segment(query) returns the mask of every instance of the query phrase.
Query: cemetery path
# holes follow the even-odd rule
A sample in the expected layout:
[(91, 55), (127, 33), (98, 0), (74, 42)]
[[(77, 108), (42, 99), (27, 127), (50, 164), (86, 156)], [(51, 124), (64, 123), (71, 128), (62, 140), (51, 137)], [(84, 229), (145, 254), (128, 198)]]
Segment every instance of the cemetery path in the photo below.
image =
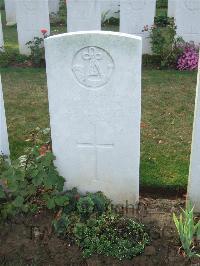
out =
[(150, 246), (146, 247), (145, 253), (131, 260), (118, 261), (110, 257), (105, 257), (96, 255), (86, 260), (82, 258), (81, 251), (75, 246), (63, 240), (56, 237), (51, 230), (51, 225), (52, 215), (48, 212), (42, 212), (38, 215), (33, 217), (18, 217), (13, 220), (0, 225), (0, 265), (38, 265), (47, 266), (78, 265), (130, 265), (145, 266), (166, 265), (170, 266), (175, 265), (179, 266), (186, 265), (199, 265), (199, 260), (189, 261), (182, 256), (178, 255), (178, 252), (180, 244), (178, 238), (172, 219), (172, 212), (179, 213), (180, 207), (184, 207), (185, 202), (182, 198), (170, 199), (155, 199), (147, 197), (141, 197), (139, 206), (137, 212), (131, 209), (127, 212), (123, 210), (124, 215), (135, 218), (145, 224), (151, 237), (151, 241)]

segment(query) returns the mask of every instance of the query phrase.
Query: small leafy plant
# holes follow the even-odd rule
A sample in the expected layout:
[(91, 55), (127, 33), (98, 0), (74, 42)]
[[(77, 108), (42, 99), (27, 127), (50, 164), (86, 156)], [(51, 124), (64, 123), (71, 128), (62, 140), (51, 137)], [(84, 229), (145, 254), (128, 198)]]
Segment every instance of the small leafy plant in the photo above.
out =
[(26, 43), (31, 52), (30, 58), (32, 62), (33, 66), (39, 67), (44, 65), (45, 63), (45, 56), (44, 43), (44, 39), (48, 37), (47, 30), (45, 29), (41, 29), (41, 32), (43, 36), (42, 38), (38, 37), (34, 37), (33, 40), (30, 41)]
[[(3, 218), (12, 217), (20, 213), (35, 213), (41, 209), (45, 208), (52, 209), (56, 209), (61, 207), (65, 207), (68, 203), (68, 197), (63, 192), (64, 178), (60, 176), (53, 162), (55, 158), (51, 151), (49, 142), (49, 129), (40, 130), (40, 128), (36, 128), (31, 134), (28, 141), (32, 143), (33, 147), (28, 148), (25, 153), (16, 160), (9, 163), (4, 156), (0, 156), (0, 216)], [(48, 140), (45, 144), (43, 139)]]
[(0, 218), (4, 220), (18, 215), (35, 214), (42, 210), (49, 209), (54, 216), (52, 223), (55, 231), (58, 236), (73, 243), (77, 243), (82, 250), (85, 257), (89, 257), (93, 254), (101, 254), (115, 257), (119, 259), (127, 258), (131, 258), (141, 253), (144, 249), (145, 245), (149, 243), (149, 238), (145, 230), (143, 225), (135, 222), (131, 219), (121, 217), (115, 212), (111, 210), (111, 201), (101, 192), (80, 194), (76, 188), (64, 191), (64, 178), (60, 176), (54, 164), (54, 157), (51, 151), (51, 142), (49, 139), (50, 129), (41, 130), (40, 128), (35, 128), (31, 133), (27, 141), (31, 143), (32, 147), (28, 148), (25, 154), (15, 161), (9, 162), (4, 156), (0, 156)]
[(145, 247), (149, 242), (148, 234), (144, 231), (144, 226), (140, 224), (135, 222), (131, 219), (123, 217), (113, 213), (104, 214), (97, 219), (91, 218), (85, 223), (77, 223), (74, 230), (78, 245), (82, 248), (84, 257), (88, 257), (94, 254), (101, 254), (107, 256), (112, 256), (119, 259), (130, 259), (142, 253)]
[(184, 211), (182, 208), (182, 212), (180, 215), (179, 220), (175, 214), (174, 212), (173, 215), (173, 219), (177, 229), (180, 239), (181, 243), (186, 255), (190, 258), (196, 256), (200, 257), (200, 254), (198, 254), (194, 251), (194, 240), (195, 236), (200, 236), (200, 221), (197, 221), (199, 222), (195, 224), (194, 219), (194, 206), (192, 209), (189, 203)]

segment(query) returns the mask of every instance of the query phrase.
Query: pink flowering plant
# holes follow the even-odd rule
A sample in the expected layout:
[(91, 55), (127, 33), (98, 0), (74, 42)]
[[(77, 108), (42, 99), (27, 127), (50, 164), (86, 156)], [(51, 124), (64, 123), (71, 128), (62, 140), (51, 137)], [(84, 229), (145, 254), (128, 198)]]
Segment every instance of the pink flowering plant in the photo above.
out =
[(199, 45), (195, 45), (194, 42), (188, 42), (190, 43), (185, 43), (182, 48), (183, 50), (183, 52), (178, 59), (177, 64), (177, 69), (182, 71), (184, 70), (188, 70), (193, 71), (191, 70), (196, 70), (198, 69), (199, 51)]
[(43, 27), (40, 31), (42, 35), (42, 37), (34, 37), (34, 39), (33, 40), (26, 43), (31, 52), (30, 58), (32, 62), (33, 66), (39, 67), (44, 65), (45, 60), (44, 51), (44, 39), (48, 37), (48, 30), (44, 28)]

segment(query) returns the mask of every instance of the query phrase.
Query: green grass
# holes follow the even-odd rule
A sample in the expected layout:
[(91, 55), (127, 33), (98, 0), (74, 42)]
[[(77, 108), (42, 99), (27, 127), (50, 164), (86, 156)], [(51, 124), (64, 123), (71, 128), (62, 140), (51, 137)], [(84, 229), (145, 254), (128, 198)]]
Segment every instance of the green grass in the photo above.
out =
[[(196, 80), (196, 72), (165, 71), (147, 69), (143, 70), (142, 83), (142, 119), (141, 142), (141, 183), (143, 186), (174, 187), (186, 187), (187, 183), (190, 151), (192, 128), (195, 92)], [(49, 126), (48, 105), (45, 69), (21, 68), (6, 68), (1, 70), (4, 93), (11, 153), (13, 159), (24, 153), (24, 148), (30, 144), (26, 140), (29, 136), (29, 132), (38, 126), (42, 128)], [(18, 48), (17, 39), (16, 27), (5, 27), (5, 13), (2, 12), (5, 42), (7, 47)], [(55, 34), (65, 31), (65, 26), (59, 27), (54, 26), (51, 30)]]
[[(187, 183), (189, 160), (191, 140), (196, 79), (196, 73), (192, 72), (165, 71), (153, 70), (144, 70), (143, 75), (142, 98), (142, 123), (141, 146), (141, 184), (145, 186), (157, 186), (164, 187), (169, 186), (182, 187), (186, 187)], [(12, 158), (15, 158), (23, 153), (24, 148), (29, 144), (25, 141), (28, 137), (30, 131), (38, 126), (42, 128), (49, 126), (47, 91), (45, 69), (40, 69), (7, 68), (1, 69), (5, 100), (8, 128)]]
[(151, 70), (145, 70), (143, 74), (142, 105), (142, 128), (141, 157), (141, 178), (142, 185), (149, 186), (167, 186), (186, 187), (187, 183), (189, 162), (190, 151), (192, 130), (195, 94), (196, 80), (196, 73), (192, 72), (165, 71)]

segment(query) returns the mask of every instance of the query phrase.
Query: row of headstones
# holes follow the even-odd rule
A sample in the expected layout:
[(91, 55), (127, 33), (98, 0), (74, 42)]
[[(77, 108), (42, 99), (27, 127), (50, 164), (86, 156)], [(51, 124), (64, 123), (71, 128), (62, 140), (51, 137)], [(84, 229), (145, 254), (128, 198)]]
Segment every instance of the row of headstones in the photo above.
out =
[[(101, 4), (101, 8), (102, 14), (106, 17), (104, 18), (119, 17), (119, 10), (120, 0), (103, 0)], [(17, 23), (16, 16), (16, 1), (19, 1), (17, 0), (4, 0), (5, 4), (6, 18), (7, 25), (13, 25)], [(52, 14), (57, 14), (59, 10), (60, 0), (48, 0), (49, 2), (49, 13)]]
[[(59, 7), (59, 0), (15, 0), (16, 7), (16, 17), (20, 52), (23, 54), (29, 54), (30, 52), (26, 44), (29, 41), (36, 37), (42, 37), (41, 28), (46, 28), (49, 34), (50, 31), (49, 12), (49, 5), (51, 10), (57, 11)], [(123, 32), (137, 35), (143, 37), (143, 53), (151, 53), (151, 47), (150, 43), (149, 32), (144, 30), (145, 25), (151, 26), (154, 22), (154, 18), (156, 10), (156, 0), (120, 0), (120, 32)], [(91, 2), (90, 0), (67, 0), (67, 20), (68, 32), (73, 32), (83, 30), (101, 30), (102, 3), (104, 10), (110, 3), (110, 7), (113, 11), (113, 6), (119, 5), (119, 0), (106, 1), (102, 0), (95, 0)], [(169, 16), (174, 15), (177, 27), (177, 34), (182, 37), (187, 41), (193, 41), (198, 44), (200, 41), (200, 30), (199, 26), (200, 22), (200, 1), (196, 0), (185, 0), (181, 1), (177, 0), (169, 0)], [(11, 0), (5, 0), (6, 7)]]
[[(17, 23), (18, 38), (20, 53), (23, 54), (29, 54), (31, 50), (27, 47), (26, 43), (36, 37), (42, 37), (41, 28), (46, 28), (49, 34), (50, 32), (49, 10), (50, 2), (47, 0), (15, 0), (16, 17), (13, 13), (12, 20), (16, 19)], [(67, 0), (67, 28), (68, 32), (82, 31), (87, 30), (101, 30), (101, 22), (102, 10), (104, 10), (105, 16), (108, 16), (106, 9), (111, 11), (109, 16), (116, 15), (119, 7), (119, 0), (93, 0), (95, 1), (87, 0)], [(143, 31), (145, 25), (153, 25), (156, 8), (156, 0), (136, 0), (130, 1), (122, 0), (120, 3), (120, 31), (127, 33), (136, 34), (143, 37), (143, 53), (151, 53), (150, 41), (148, 32)], [(6, 0), (6, 10), (8, 10), (8, 5), (10, 0)]]
[[(102, 191), (117, 204), (135, 204), (139, 199), (139, 178), (140, 144), (141, 98), (141, 73), (142, 51), (142, 39), (133, 35), (110, 32), (87, 32), (68, 33), (50, 37), (45, 40), (45, 46), (48, 88), (50, 119), (53, 151), (56, 157), (56, 165), (61, 175), (65, 177), (67, 182), (67, 188), (77, 187), (81, 192), (92, 191)], [(189, 198), (195, 205), (196, 210), (200, 212), (200, 92), (200, 72), (198, 78), (195, 118), (188, 193)], [(2, 91), (0, 86), (0, 150), (5, 154), (9, 154), (9, 148), (5, 119)]]

